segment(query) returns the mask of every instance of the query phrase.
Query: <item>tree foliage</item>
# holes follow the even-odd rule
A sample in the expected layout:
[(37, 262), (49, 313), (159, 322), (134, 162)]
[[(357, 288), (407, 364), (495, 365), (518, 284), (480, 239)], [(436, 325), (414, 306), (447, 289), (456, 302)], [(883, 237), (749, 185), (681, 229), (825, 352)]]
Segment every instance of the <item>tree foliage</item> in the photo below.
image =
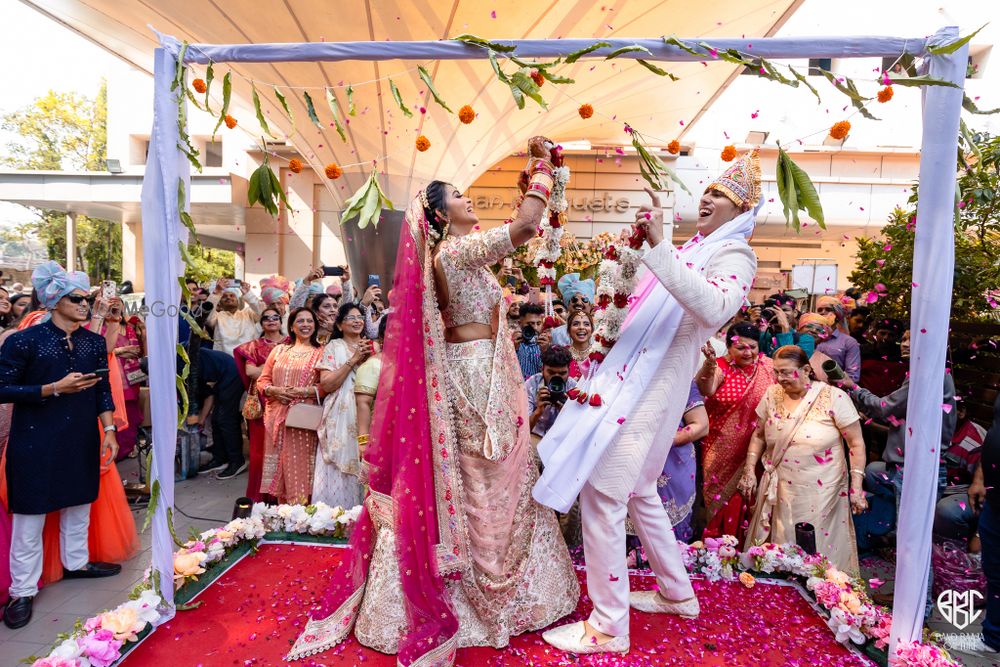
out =
[[(963, 135), (959, 160), (957, 205), (955, 219), (955, 268), (952, 295), (952, 320), (975, 321), (996, 319), (1000, 302), (1000, 140), (983, 133)], [(917, 190), (915, 185), (907, 207), (894, 209), (878, 237), (858, 239), (857, 266), (848, 279), (863, 290), (876, 317), (893, 317), (908, 320), (910, 310), (915, 230), (919, 222), (916, 212)]]
[[(17, 169), (48, 170), (103, 171), (107, 144), (107, 85), (103, 81), (96, 97), (92, 99), (75, 92), (49, 92), (25, 107), (3, 116), (2, 127), (15, 135), (0, 158), (0, 163)], [(82, 217), (77, 222), (77, 262), (93, 281), (107, 278), (121, 281), (122, 245), (120, 224), (111, 221)], [(37, 219), (5, 233), (8, 238), (37, 238), (46, 246), (49, 258), (66, 262), (66, 213), (54, 210), (33, 209), (37, 215)]]
[(201, 283), (223, 277), (233, 277), (235, 270), (235, 254), (231, 251), (207, 248), (191, 243), (189, 250), (192, 261), (186, 266), (186, 278), (191, 279)]

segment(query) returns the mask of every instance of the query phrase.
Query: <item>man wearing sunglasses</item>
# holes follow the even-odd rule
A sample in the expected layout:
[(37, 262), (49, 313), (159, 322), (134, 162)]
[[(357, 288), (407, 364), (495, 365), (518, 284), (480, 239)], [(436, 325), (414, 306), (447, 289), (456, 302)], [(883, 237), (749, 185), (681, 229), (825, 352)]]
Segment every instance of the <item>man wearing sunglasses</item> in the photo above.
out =
[[(10, 557), (10, 600), (3, 611), (4, 624), (13, 629), (29, 623), (42, 569), (42, 532), (47, 512), (60, 511), (60, 549), (65, 578), (88, 578), (110, 576), (120, 572), (120, 565), (89, 562), (88, 534), (91, 503), (97, 498), (101, 466), (114, 461), (118, 448), (113, 421), (114, 408), (107, 371), (107, 348), (104, 338), (81, 327), (89, 318), (88, 294), (89, 280), (83, 272), (68, 273), (52, 260), (36, 268), (31, 278), (41, 303), (49, 312), (49, 320), (11, 335), (0, 352), (0, 402), (15, 404), (7, 449), (6, 474), (9, 508), (13, 515)], [(102, 431), (94, 427), (99, 419)]]

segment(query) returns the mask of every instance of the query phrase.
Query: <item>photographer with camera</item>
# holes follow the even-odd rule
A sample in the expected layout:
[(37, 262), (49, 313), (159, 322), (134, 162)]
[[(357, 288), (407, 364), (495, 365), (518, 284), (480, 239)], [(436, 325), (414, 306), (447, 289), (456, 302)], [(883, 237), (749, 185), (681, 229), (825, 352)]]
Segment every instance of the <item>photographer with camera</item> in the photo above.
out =
[(799, 314), (797, 307), (797, 302), (793, 297), (781, 294), (774, 294), (767, 298), (760, 310), (760, 324), (761, 332), (759, 342), (759, 350), (769, 357), (773, 356), (774, 351), (785, 345), (794, 345), (800, 347), (807, 357), (811, 357), (815, 349), (815, 342), (812, 336), (800, 333), (796, 330)]
[(524, 378), (528, 379), (542, 370), (542, 350), (539, 335), (542, 331), (544, 319), (544, 309), (540, 304), (526, 303), (520, 306), (518, 323), (520, 330), (514, 330), (513, 338), (516, 348), (516, 352)]
[(529, 402), (529, 422), (531, 429), (532, 439), (536, 441), (543, 437), (555, 420), (567, 399), (567, 392), (575, 386), (575, 381), (569, 377), (569, 367), (573, 357), (568, 348), (553, 345), (541, 353), (542, 370), (526, 380), (525, 387)]

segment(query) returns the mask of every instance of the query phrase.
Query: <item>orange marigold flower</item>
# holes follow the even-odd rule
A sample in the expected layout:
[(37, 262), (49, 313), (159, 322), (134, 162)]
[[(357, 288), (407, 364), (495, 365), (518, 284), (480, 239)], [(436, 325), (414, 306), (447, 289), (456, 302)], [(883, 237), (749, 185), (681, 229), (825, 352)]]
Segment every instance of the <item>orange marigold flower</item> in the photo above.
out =
[(200, 94), (204, 94), (207, 90), (207, 84), (203, 79), (197, 78), (192, 81), (192, 86), (195, 91)]
[(836, 123), (831, 127), (830, 136), (834, 139), (841, 140), (847, 137), (851, 129), (851, 125), (849, 121), (844, 120)]
[(541, 87), (545, 81), (544, 75), (540, 71), (536, 69), (531, 72), (530, 76), (537, 86)]
[(891, 86), (887, 86), (878, 92), (877, 97), (879, 103), (885, 103), (891, 100), (893, 96), (893, 90)]
[(421, 135), (416, 138), (415, 145), (418, 151), (423, 152), (429, 149), (431, 145), (430, 141), (423, 135)]
[(342, 174), (342, 169), (335, 163), (330, 163), (325, 166), (325, 174), (328, 179), (334, 180), (340, 178)]
[(671, 154), (679, 154), (681, 147), (680, 143), (676, 140), (672, 140), (667, 146), (667, 151)]
[(753, 588), (755, 582), (755, 578), (748, 572), (742, 572), (739, 576), (739, 581), (747, 588)]
[(721, 152), (721, 159), (727, 162), (731, 161), (737, 157), (737, 151), (733, 145), (727, 145)]
[(469, 124), (475, 120), (476, 114), (473, 108), (469, 105), (465, 105), (460, 108), (458, 113), (458, 117), (463, 124)]
[(589, 119), (593, 115), (594, 111), (592, 105), (588, 104), (584, 104), (580, 106), (578, 111), (581, 118), (585, 119)]
[(303, 170), (303, 165), (301, 161), (296, 158), (292, 158), (289, 162), (288, 166), (289, 170), (295, 173), (299, 173)]
[(229, 129), (233, 129), (238, 125), (237, 121), (232, 115), (226, 114), (224, 118), (224, 122)]

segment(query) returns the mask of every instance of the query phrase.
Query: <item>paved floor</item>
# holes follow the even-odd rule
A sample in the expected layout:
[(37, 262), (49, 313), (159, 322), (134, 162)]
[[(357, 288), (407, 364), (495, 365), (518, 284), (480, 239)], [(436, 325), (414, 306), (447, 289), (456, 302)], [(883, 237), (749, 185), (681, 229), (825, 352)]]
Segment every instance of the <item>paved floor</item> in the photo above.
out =
[[(41, 591), (35, 600), (33, 619), (26, 627), (11, 631), (0, 623), (0, 667), (13, 667), (29, 656), (43, 654), (55, 641), (57, 635), (72, 629), (77, 619), (86, 618), (123, 602), (133, 587), (142, 579), (144, 571), (150, 564), (150, 529), (140, 535), (142, 547), (138, 554), (124, 564), (121, 575), (104, 579), (60, 581)], [(187, 535), (191, 527), (200, 531), (226, 523), (230, 519), (235, 499), (244, 495), (247, 477), (245, 473), (234, 479), (219, 480), (203, 475), (195, 479), (177, 483), (175, 490), (175, 527), (179, 536)], [(120, 465), (120, 472), (127, 481), (139, 481), (135, 460), (131, 459)], [(146, 513), (144, 508), (133, 511), (137, 525), (141, 527)]]
[[(148, 530), (141, 534), (142, 549), (134, 558), (124, 564), (121, 575), (106, 579), (61, 581), (40, 592), (35, 602), (33, 620), (26, 627), (12, 631), (0, 624), (0, 667), (14, 667), (28, 656), (43, 654), (54, 642), (58, 634), (71, 630), (78, 619), (88, 617), (121, 603), (143, 575), (150, 562), (150, 538)], [(232, 480), (220, 480), (204, 475), (177, 484), (175, 488), (176, 509), (174, 519), (178, 535), (185, 536), (192, 527), (199, 531), (224, 524), (231, 518), (233, 502), (245, 492), (246, 478), (245, 473)], [(862, 568), (866, 577), (877, 577), (885, 581), (882, 592), (892, 591), (893, 563), (866, 559)], [(126, 481), (138, 481), (136, 462), (133, 458), (121, 465), (120, 470)], [(937, 631), (946, 633), (956, 631), (936, 611), (928, 624)], [(983, 667), (1000, 663), (987, 660), (966, 659), (958, 655), (968, 666)], [(981, 616), (973, 625), (964, 629), (965, 634), (981, 632)], [(133, 512), (139, 527), (145, 516), (145, 507)]]

